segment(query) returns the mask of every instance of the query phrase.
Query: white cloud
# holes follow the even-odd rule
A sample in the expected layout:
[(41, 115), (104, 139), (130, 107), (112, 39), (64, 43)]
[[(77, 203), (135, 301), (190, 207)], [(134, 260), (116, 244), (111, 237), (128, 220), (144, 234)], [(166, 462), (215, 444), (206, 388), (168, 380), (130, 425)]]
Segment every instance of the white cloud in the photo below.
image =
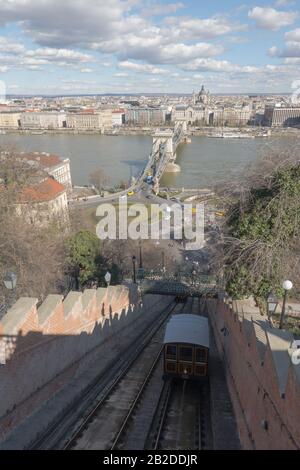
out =
[(281, 7), (290, 6), (295, 4), (295, 1), (293, 0), (278, 0), (275, 2), (275, 6)]
[(236, 23), (232, 23), (225, 18), (220, 16), (214, 16), (214, 17), (205, 19), (186, 17), (173, 17), (166, 19), (165, 24), (169, 27), (162, 28), (161, 33), (162, 34), (178, 40), (195, 39), (210, 39), (232, 33), (244, 31), (247, 29), (247, 25)]
[[(197, 57), (210, 57), (218, 55), (225, 50), (222, 45), (198, 41), (221, 36), (245, 29), (245, 25), (231, 23), (228, 19), (217, 16), (205, 19), (173, 16), (157, 25), (153, 23), (152, 16), (158, 14), (163, 15), (173, 13), (184, 6), (182, 2), (176, 2), (167, 4), (132, 0), (95, 0), (87, 5), (86, 0), (27, 0), (0, 0), (0, 25), (10, 22), (18, 22), (24, 31), (44, 49), (63, 51), (76, 48), (97, 51), (106, 54), (114, 54), (120, 61), (131, 60), (142, 60), (152, 64), (174, 64), (191, 60)], [(142, 15), (145, 3), (152, 15), (148, 17)], [(71, 57), (61, 58), (61, 65), (71, 62)], [(51, 61), (55, 60), (53, 54)], [(79, 61), (80, 57), (73, 59)]]
[[(55, 66), (77, 68), (81, 66), (85, 63), (92, 62), (95, 60), (92, 55), (86, 54), (72, 50), (65, 49), (45, 48), (30, 49), (26, 51), (24, 47), (19, 47), (19, 44), (7, 43), (0, 37), (0, 60), (2, 70), (13, 69), (11, 68), (20, 69), (25, 69), (34, 71), (38, 70), (42, 70), (42, 66), (57, 65)], [(8, 53), (4, 55), (1, 55), (2, 50)], [(85, 72), (90, 69), (84, 68)]]
[(231, 72), (252, 73), (257, 72), (259, 68), (252, 66), (241, 66), (233, 64), (226, 60), (202, 59), (196, 59), (185, 65), (181, 65), (184, 70), (197, 71), (225, 72)]
[(202, 74), (194, 74), (193, 77), (194, 79), (199, 80), (203, 80), (204, 79), (204, 75)]
[(183, 8), (184, 4), (179, 2), (178, 3), (160, 4), (152, 4), (148, 7), (142, 9), (141, 11), (141, 15), (144, 16), (161, 16), (177, 12), (178, 10)]
[(274, 57), (287, 58), (300, 57), (300, 42), (292, 41), (288, 41), (283, 49), (280, 49), (276, 47), (275, 46), (269, 49), (269, 55)]
[(223, 53), (224, 49), (222, 45), (202, 42), (203, 43), (187, 44), (176, 42), (171, 43), (169, 37), (167, 39), (160, 35), (149, 35), (149, 37), (141, 37), (131, 34), (126, 39), (121, 37), (114, 40), (98, 44), (94, 44), (93, 47), (98, 49), (107, 53), (115, 53), (119, 59), (123, 61), (129, 59), (146, 61), (151, 64), (177, 64), (198, 57), (211, 57)]
[(25, 49), (25, 48), (22, 44), (9, 41), (6, 37), (0, 37), (0, 52), (2, 52), (14, 54), (18, 54), (22, 53)]
[(293, 41), (300, 42), (300, 28), (297, 28), (297, 29), (290, 31), (286, 33), (285, 34), (285, 39), (288, 41)]
[[(281, 57), (283, 64), (278, 66), (255, 67), (251, 65), (239, 65), (227, 60), (222, 55), (225, 51), (224, 38), (233, 50), (235, 41), (253, 40), (252, 36), (237, 34), (247, 30), (247, 26), (235, 20), (237, 9), (231, 16), (218, 14), (207, 18), (192, 15), (182, 0), (135, 0), (29, 0), (0, 0), (0, 25), (14, 23), (36, 43), (27, 52), (19, 39), (0, 37), (0, 65), (2, 72), (13, 69), (42, 70), (53, 71), (52, 67), (63, 67), (86, 74), (94, 72), (91, 64), (97, 61), (97, 66), (112, 67), (117, 63), (118, 70), (110, 76), (118, 78), (130, 76), (130, 80), (107, 80), (108, 71), (100, 80), (104, 84), (92, 87), (90, 83), (78, 82), (78, 90), (85, 86), (88, 91), (145, 91), (145, 82), (165, 91), (174, 91), (177, 81), (179, 90), (189, 90), (197, 80), (213, 83), (220, 89), (248, 87), (257, 91), (260, 86), (264, 88), (275, 83), (288, 83), (289, 77), (295, 76), (299, 61), (300, 28), (285, 33), (286, 46), (279, 49), (274, 47), (268, 52), (275, 57)], [(285, 9), (291, 1), (277, 0), (276, 6), (283, 9), (253, 6), (247, 14), (259, 27), (274, 30), (293, 24), (298, 13)], [(74, 83), (61, 83), (66, 87), (75, 90)], [(116, 90), (117, 83), (124, 82), (121, 89)], [(62, 81), (58, 80), (57, 89)], [(51, 92), (43, 85), (46, 92)], [(140, 74), (145, 74), (142, 80)]]
[(16, 90), (20, 88), (20, 86), (15, 84), (9, 84), (8, 83), (7, 88), (11, 90)]
[(6, 73), (8, 71), (8, 67), (6, 66), (0, 66), (0, 73)]
[(279, 11), (273, 8), (269, 7), (264, 7), (266, 8), (256, 6), (248, 12), (248, 17), (256, 21), (256, 27), (267, 29), (274, 31), (279, 30), (280, 28), (288, 26), (294, 23), (294, 22), (298, 16), (298, 12), (291, 12)]
[(146, 25), (146, 21), (140, 17), (131, 13), (134, 2), (121, 0), (96, 0), (88, 2), (84, 0), (4, 0), (0, 0), (0, 25), (18, 21), (25, 32), (33, 38), (41, 45), (49, 47), (62, 48), (74, 45), (79, 46), (86, 46), (92, 42), (103, 41), (131, 31), (137, 30)]
[(166, 74), (169, 72), (165, 69), (159, 68), (153, 66), (149, 64), (144, 64), (136, 63), (128, 61), (123, 61), (118, 64), (119, 67), (122, 68), (136, 72), (139, 72), (153, 74)]
[(294, 29), (296, 30), (289, 31), (285, 33), (284, 37), (286, 41), (285, 46), (281, 49), (275, 46), (271, 47), (268, 52), (271, 57), (275, 57), (284, 58), (286, 63), (297, 63), (292, 59), (300, 58), (300, 28)]
[(182, 43), (178, 43), (171, 46), (167, 46), (159, 48), (154, 56), (158, 63), (178, 63), (187, 62), (198, 57), (202, 57), (202, 58), (215, 56), (220, 54), (224, 52), (223, 46), (216, 44), (203, 43), (199, 43), (188, 45)]
[(33, 50), (28, 50), (25, 55), (28, 57), (32, 57), (37, 58), (44, 59), (50, 62), (56, 62), (77, 63), (81, 63), (94, 61), (93, 56), (72, 50), (68, 49), (63, 49), (53, 48), (47, 47), (49, 48), (40, 48)]
[(300, 57), (289, 57), (284, 59), (284, 63), (288, 65), (296, 65), (300, 64)]

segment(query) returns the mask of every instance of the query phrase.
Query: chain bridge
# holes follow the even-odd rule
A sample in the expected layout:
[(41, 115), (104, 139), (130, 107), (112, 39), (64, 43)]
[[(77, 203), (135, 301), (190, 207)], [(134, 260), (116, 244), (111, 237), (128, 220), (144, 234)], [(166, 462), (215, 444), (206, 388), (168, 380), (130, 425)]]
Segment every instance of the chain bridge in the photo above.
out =
[(187, 125), (186, 121), (176, 121), (174, 130), (170, 129), (163, 130), (157, 129), (153, 136), (152, 150), (147, 164), (141, 176), (141, 180), (145, 180), (149, 174), (152, 178), (153, 190), (157, 193), (159, 190), (159, 182), (165, 171), (172, 172), (180, 171), (179, 165), (175, 163), (176, 159), (176, 151), (179, 144), (187, 141)]

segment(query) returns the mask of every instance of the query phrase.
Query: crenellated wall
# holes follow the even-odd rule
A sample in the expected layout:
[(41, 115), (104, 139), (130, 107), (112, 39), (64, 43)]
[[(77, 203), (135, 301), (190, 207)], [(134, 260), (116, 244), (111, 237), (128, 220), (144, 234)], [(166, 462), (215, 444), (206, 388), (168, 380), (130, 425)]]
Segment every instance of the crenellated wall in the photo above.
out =
[(291, 360), (293, 336), (289, 332), (272, 327), (265, 317), (261, 316), (256, 308), (252, 307), (247, 314), (247, 307), (243, 313), (239, 314), (242, 310), (237, 303), (230, 304), (224, 300), (207, 300), (208, 312), (219, 352), (224, 361), (227, 381), (236, 416), (242, 446), (246, 449), (300, 449), (300, 365), (294, 365)]
[[(44, 401), (48, 399), (70, 380), (80, 368), (76, 363), (82, 363), (83, 357), (113, 336), (120, 334), (129, 326), (147, 314), (155, 303), (153, 297), (140, 300), (136, 289), (123, 286), (110, 286), (112, 287), (80, 292), (70, 292), (65, 299), (59, 295), (49, 295), (41, 306), (37, 307), (38, 300), (31, 298), (20, 298), (1, 320), (0, 329), (0, 439)], [(167, 296), (160, 304), (160, 308), (165, 307), (170, 300)]]

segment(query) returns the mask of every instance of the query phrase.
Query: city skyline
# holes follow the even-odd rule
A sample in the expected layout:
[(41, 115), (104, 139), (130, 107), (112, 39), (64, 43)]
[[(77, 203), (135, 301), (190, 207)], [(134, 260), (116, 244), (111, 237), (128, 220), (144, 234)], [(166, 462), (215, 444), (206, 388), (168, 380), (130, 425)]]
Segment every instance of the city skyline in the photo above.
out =
[(4, 81), (8, 95), (43, 95), (177, 93), (187, 94), (198, 90), (203, 82), (212, 93), (293, 93), (293, 83), (300, 79), (300, 11), (296, 1), (283, 0), (242, 2), (235, 0), (228, 0), (225, 5), (213, 0), (208, 5), (196, 4), (190, 0), (180, 2), (135, 0), (121, 0), (84, 2), (80, 0), (60, 2), (56, 0), (13, 0), (9, 2), (0, 0), (0, 80)]

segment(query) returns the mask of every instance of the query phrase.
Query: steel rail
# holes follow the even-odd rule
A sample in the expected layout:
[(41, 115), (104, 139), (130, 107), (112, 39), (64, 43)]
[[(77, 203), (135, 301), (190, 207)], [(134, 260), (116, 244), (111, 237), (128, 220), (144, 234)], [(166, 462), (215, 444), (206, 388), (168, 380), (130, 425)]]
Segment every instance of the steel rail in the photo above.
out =
[[(161, 322), (155, 323), (158, 318), (165, 314), (169, 315), (175, 307), (174, 300), (166, 306), (164, 310), (157, 315), (154, 320), (155, 327), (150, 330), (147, 325), (142, 331), (143, 339), (138, 348), (136, 346), (136, 338), (128, 347), (126, 356), (124, 359), (124, 351), (116, 358), (117, 360), (111, 361), (107, 367), (88, 385), (82, 394), (74, 400), (67, 408), (47, 429), (44, 433), (32, 442), (28, 449), (35, 450), (45, 448), (45, 446), (64, 424), (67, 419), (71, 418), (70, 429), (74, 426), (73, 418), (79, 421), (80, 417), (75, 418), (74, 412), (83, 401), (87, 403), (85, 410), (87, 410), (91, 402), (95, 401), (96, 397), (103, 393), (109, 388), (109, 384), (116, 383), (116, 380), (121, 380), (122, 377), (136, 360), (141, 351), (145, 348), (160, 327)], [(112, 378), (108, 377), (112, 373), (114, 374)], [(68, 448), (68, 443), (63, 448)], [(57, 438), (56, 445), (59, 442)], [(108, 383), (104, 383), (108, 379)]]
[[(129, 421), (133, 414), (142, 396), (142, 395), (146, 388), (153, 373), (157, 366), (163, 352), (164, 346), (162, 345), (151, 366), (132, 403), (118, 431), (110, 448), (110, 450), (115, 450), (129, 422)], [(162, 394), (165, 387), (164, 385), (161, 393), (160, 398), (158, 402), (157, 409), (155, 410), (154, 417), (155, 415), (160, 403)], [(186, 305), (185, 304), (182, 306), (181, 313), (185, 309)], [(194, 302), (194, 298), (191, 301), (192, 305)], [(170, 384), (170, 380), (168, 383)]]
[[(164, 400), (163, 402), (163, 406), (160, 419), (158, 428), (153, 448), (153, 450), (158, 450), (160, 440), (161, 440), (162, 431), (164, 427), (165, 422), (169, 405), (172, 389), (172, 381), (168, 381), (165, 385), (163, 390), (161, 396)], [(165, 397), (163, 396), (166, 395)]]
[(145, 337), (143, 341), (138, 348), (136, 348), (135, 354), (132, 360), (127, 363), (125, 367), (121, 370), (119, 375), (113, 380), (104, 392), (102, 397), (84, 419), (80, 426), (76, 430), (66, 444), (64, 445), (63, 450), (70, 449), (83, 430), (87, 425), (91, 419), (98, 411), (104, 403), (108, 398), (118, 384), (124, 377), (131, 368), (140, 355), (142, 351), (146, 348), (151, 340), (161, 327), (168, 317), (172, 312), (177, 304), (172, 305), (170, 310), (167, 310), (167, 314), (165, 318), (165, 315), (162, 320), (156, 324), (147, 337)]
[(120, 428), (114, 439), (113, 443), (110, 449), (110, 450), (114, 450), (118, 444), (131, 417), (144, 391), (161, 357), (162, 352), (163, 350), (163, 346), (162, 346), (159, 351), (153, 363), (136, 396), (126, 415)]

